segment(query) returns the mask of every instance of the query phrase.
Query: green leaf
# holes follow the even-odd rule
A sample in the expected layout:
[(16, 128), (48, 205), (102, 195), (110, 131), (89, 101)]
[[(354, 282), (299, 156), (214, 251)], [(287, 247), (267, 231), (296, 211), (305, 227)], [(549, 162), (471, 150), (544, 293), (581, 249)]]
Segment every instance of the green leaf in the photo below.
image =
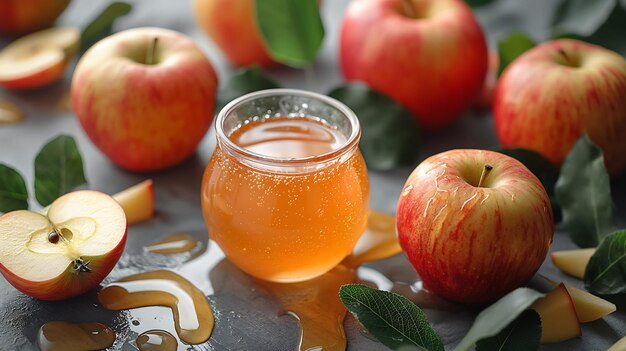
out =
[(474, 8), (490, 4), (495, 0), (465, 0), (465, 1), (470, 7)]
[(361, 125), (362, 133), (359, 147), (369, 168), (375, 170), (388, 170), (401, 165), (413, 165), (419, 158), (420, 135), (417, 123), (408, 110), (384, 95), (371, 89), (364, 84), (356, 83), (351, 83), (335, 89), (328, 95), (344, 103), (353, 110), (359, 119)]
[(500, 60), (499, 61), (498, 75), (501, 75), (505, 68), (509, 64), (519, 56), (536, 45), (536, 44), (531, 38), (524, 34), (519, 32), (514, 32), (510, 34), (503, 40), (498, 43), (498, 52)]
[(479, 340), (497, 335), (499, 333), (514, 320), (536, 300), (545, 295), (537, 291), (527, 288), (518, 288), (503, 297), (490, 306), (486, 308), (478, 315), (469, 331), (461, 341), (455, 350), (460, 351), (468, 350)]
[(324, 29), (319, 10), (317, 0), (255, 0), (256, 20), (266, 47), (273, 58), (282, 63), (296, 67), (301, 67), (309, 64), (316, 58), (324, 37)]
[(112, 26), (116, 19), (127, 14), (131, 11), (132, 7), (130, 4), (123, 2), (113, 2), (89, 23), (84, 29), (81, 34), (80, 43), (80, 47), (83, 51), (87, 49), (92, 45), (101, 39), (111, 34), (112, 30)]
[(443, 345), (439, 336), (431, 327), (423, 311), (408, 299), (394, 293), (374, 289), (360, 284), (347, 284), (340, 288), (339, 295), (346, 308), (383, 344), (395, 350), (402, 348), (432, 351), (444, 351)]
[(23, 177), (14, 169), (4, 164), (0, 164), (0, 212), (8, 212), (16, 210), (28, 209), (28, 192)]
[(611, 232), (614, 224), (614, 209), (611, 197), (609, 177), (606, 170), (601, 149), (591, 142), (585, 133), (577, 142), (567, 156), (562, 166), (560, 176), (555, 186), (556, 199), (562, 210), (563, 222), (574, 243), (581, 247), (596, 247), (604, 236)]
[(36, 198), (42, 206), (47, 206), (57, 198), (73, 190), (77, 187), (87, 183), (84, 175), (83, 164), (79, 151), (73, 138), (69, 136), (62, 135), (48, 142), (41, 150), (36, 157), (35, 162), (35, 192)]
[(531, 150), (520, 148), (509, 148), (497, 147), (492, 150), (512, 157), (523, 163), (541, 182), (550, 198), (555, 223), (561, 222), (561, 211), (554, 196), (554, 186), (559, 176), (559, 172), (558, 168), (540, 154)]
[(591, 292), (597, 294), (608, 295), (613, 294), (626, 293), (626, 230), (622, 230), (613, 233), (606, 237), (599, 246), (587, 265), (584, 276), (585, 288)]
[(476, 351), (535, 351), (539, 348), (541, 335), (541, 320), (539, 314), (535, 311), (531, 309), (527, 309), (505, 328), (496, 335), (492, 337), (480, 340), (477, 343)]
[(279, 88), (279, 85), (273, 80), (266, 76), (260, 67), (256, 66), (237, 70), (223, 85), (221, 85), (217, 93), (215, 112), (219, 112), (227, 103), (245, 94), (260, 90), (275, 88)]
[(587, 37), (595, 33), (605, 22), (617, 5), (617, 0), (564, 0), (558, 7), (552, 20), (553, 33), (558, 34), (567, 33)]

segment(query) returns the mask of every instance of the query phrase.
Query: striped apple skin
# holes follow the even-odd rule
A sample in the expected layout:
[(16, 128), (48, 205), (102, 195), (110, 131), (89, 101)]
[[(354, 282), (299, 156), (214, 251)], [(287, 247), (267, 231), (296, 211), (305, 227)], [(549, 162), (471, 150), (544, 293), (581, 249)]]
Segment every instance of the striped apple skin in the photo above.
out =
[(413, 1), (415, 14), (409, 16), (404, 9), (403, 0), (354, 0), (350, 4), (343, 19), (340, 36), (340, 64), (345, 79), (349, 81), (362, 81), (408, 108), (423, 128), (430, 130), (441, 129), (460, 117), (480, 93), (488, 67), (488, 52), (483, 32), (470, 9), (462, 0), (435, 0)]
[[(496, 130), (499, 141), (504, 147), (522, 147), (537, 151), (559, 167), (570, 150), (581, 135), (586, 132), (591, 140), (602, 149), (608, 171), (613, 176), (623, 173), (626, 168), (626, 138), (622, 137), (626, 129), (626, 59), (607, 49), (591, 44), (574, 40), (555, 40), (540, 45), (524, 53), (508, 66), (499, 80), (495, 93), (493, 111)], [(575, 68), (567, 64), (565, 60), (573, 61)]]
[[(523, 165), (511, 157), (494, 152), (481, 150), (452, 150), (428, 158), (417, 167), (408, 179), (398, 202), (397, 213), (397, 232), (402, 249), (420, 277), (426, 289), (449, 300), (471, 304), (484, 304), (494, 301), (512, 290), (525, 284), (535, 273), (544, 260), (552, 241), (553, 225), (550, 201), (540, 181)], [(475, 187), (485, 164), (494, 166), (483, 187)]]

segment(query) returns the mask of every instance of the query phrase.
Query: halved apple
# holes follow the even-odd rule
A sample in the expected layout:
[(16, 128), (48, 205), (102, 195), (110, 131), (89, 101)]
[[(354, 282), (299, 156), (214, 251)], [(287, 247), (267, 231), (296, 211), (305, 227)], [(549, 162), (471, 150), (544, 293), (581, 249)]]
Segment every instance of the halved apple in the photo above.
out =
[(551, 252), (551, 258), (554, 265), (562, 271), (567, 274), (580, 279), (584, 278), (585, 270), (590, 258), (596, 250), (595, 248), (589, 248), (585, 249), (581, 249), (557, 251)]
[(129, 225), (151, 218), (154, 214), (154, 194), (153, 181), (148, 179), (112, 196), (122, 207), (126, 215), (126, 218)]
[(10, 89), (28, 89), (41, 87), (58, 80), (63, 74), (68, 64), (77, 50), (81, 32), (77, 28), (69, 27), (57, 27), (36, 32), (20, 38), (10, 44), (0, 51), (0, 85)]
[(626, 351), (626, 336), (625, 336), (619, 340), (608, 349), (607, 351)]
[(57, 300), (76, 296), (94, 288), (109, 274), (121, 255), (125, 245), (127, 228), (125, 216), (121, 206), (107, 194), (86, 190), (73, 192), (60, 197), (51, 204), (46, 216), (36, 212), (22, 210), (6, 213), (0, 217), (0, 237), (2, 241), (0, 248), (0, 272), (15, 288), (28, 295), (45, 300)]
[(581, 335), (581, 331), (580, 326), (573, 301), (565, 285), (561, 283), (548, 294), (534, 303), (531, 308), (537, 311), (541, 319), (542, 329), (541, 344), (561, 342)]

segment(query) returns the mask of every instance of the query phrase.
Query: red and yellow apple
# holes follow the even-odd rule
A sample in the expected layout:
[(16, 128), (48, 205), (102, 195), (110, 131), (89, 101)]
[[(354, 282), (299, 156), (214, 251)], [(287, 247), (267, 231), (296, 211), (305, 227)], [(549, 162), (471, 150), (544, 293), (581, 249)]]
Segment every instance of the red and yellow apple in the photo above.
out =
[(363, 81), (373, 88), (387, 95), (408, 108), (426, 129), (436, 129), (446, 126), (459, 117), (476, 99), (482, 86), (487, 69), (488, 57), (484, 35), (470, 8), (461, 0), (356, 0), (351, 2), (343, 20), (340, 37), (340, 62), (344, 77), (350, 81), (358, 80)]
[(272, 66), (275, 62), (268, 53), (257, 25), (254, 10), (254, 0), (194, 0), (194, 12), (199, 25), (220, 48), (234, 66), (241, 67), (256, 64), (265, 67)]
[(423, 282), (425, 288), (447, 299), (463, 303), (480, 304), (492, 302), (514, 289), (523, 285), (533, 276), (543, 261), (552, 242), (553, 226), (550, 200), (540, 181), (520, 162), (508, 156), (496, 152), (481, 150), (451, 150), (430, 157), (421, 163), (408, 178), (399, 199), (397, 209), (397, 226), (398, 238), (402, 248)]
[(170, 30), (158, 28), (136, 28), (114, 34), (93, 45), (82, 57), (77, 66), (72, 81), (72, 106), (84, 130), (96, 146), (116, 164), (125, 169), (136, 171), (145, 171), (163, 169), (181, 162), (192, 154), (210, 126), (214, 113), (214, 101), (217, 84), (217, 77), (210, 62), (192, 40), (184, 35)]
[(27, 33), (51, 26), (60, 14), (63, 12), (70, 2), (70, 0), (2, 0), (0, 3), (0, 33), (15, 35)]
[(153, 181), (149, 179), (142, 182), (113, 195), (113, 197), (120, 205), (123, 209), (126, 216), (127, 222), (129, 225), (149, 219), (154, 215), (154, 194)]
[(22, 37), (11, 43), (0, 51), (0, 86), (10, 89), (29, 89), (42, 87), (58, 80), (64, 73), (71, 60), (77, 52), (81, 32), (77, 28), (67, 27), (57, 27), (36, 32)]
[(586, 249), (581, 249), (557, 251), (551, 252), (551, 259), (553, 264), (563, 272), (579, 279), (583, 279), (586, 267), (591, 257), (595, 252), (596, 248), (588, 248)]
[(3, 239), (3, 243), (0, 247), (0, 271), (10, 284), (22, 292), (36, 298), (46, 300), (58, 300), (76, 296), (94, 288), (109, 274), (122, 254), (126, 242), (127, 225), (124, 213), (119, 204), (108, 195), (99, 192), (86, 190), (73, 192), (60, 197), (49, 206), (46, 215), (36, 212), (22, 210), (10, 212), (0, 216), (0, 235)]
[(542, 330), (541, 343), (546, 344), (564, 341), (581, 335), (581, 331), (580, 326), (573, 301), (565, 285), (561, 283), (554, 289), (545, 296), (539, 299), (530, 307), (535, 310), (540, 316)]
[(574, 144), (583, 133), (587, 133), (592, 141), (603, 150), (606, 165), (610, 174), (617, 175), (626, 169), (626, 139), (622, 135), (626, 127), (626, 59), (618, 54), (602, 47), (575, 40), (561, 39), (544, 43), (529, 50), (510, 63), (501, 76), (495, 93), (493, 110), (496, 130), (500, 143), (506, 147), (523, 147), (539, 152), (556, 165), (560, 165)]

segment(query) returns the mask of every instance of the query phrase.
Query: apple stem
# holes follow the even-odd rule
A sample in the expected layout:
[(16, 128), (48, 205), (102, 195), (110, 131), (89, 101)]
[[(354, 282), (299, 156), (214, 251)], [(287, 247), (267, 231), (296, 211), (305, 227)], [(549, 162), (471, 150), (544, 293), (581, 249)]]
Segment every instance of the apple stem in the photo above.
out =
[(478, 187), (482, 187), (482, 185), (485, 180), (494, 167), (488, 164), (485, 164), (478, 183)]
[(565, 62), (568, 66), (575, 67), (576, 65), (574, 61), (563, 49), (559, 49), (558, 51), (559, 53), (562, 57)]
[(158, 41), (158, 37), (155, 37), (149, 46), (146, 54), (146, 58), (145, 62), (147, 65), (151, 65), (155, 63), (154, 62), (156, 48)]
[(417, 18), (416, 12), (412, 2), (412, 0), (403, 0), (403, 5), (405, 13), (408, 17), (413, 18)]

